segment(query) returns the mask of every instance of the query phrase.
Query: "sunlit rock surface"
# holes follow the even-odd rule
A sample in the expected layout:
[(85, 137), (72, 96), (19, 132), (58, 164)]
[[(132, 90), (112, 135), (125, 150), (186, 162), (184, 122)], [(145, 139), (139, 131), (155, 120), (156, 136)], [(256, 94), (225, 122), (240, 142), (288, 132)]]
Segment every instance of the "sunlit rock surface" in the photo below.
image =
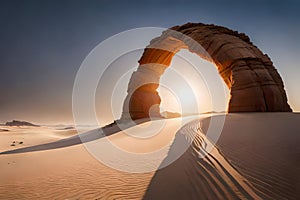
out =
[(229, 103), (228, 112), (288, 112), (292, 111), (287, 102), (287, 98), (282, 79), (273, 64), (268, 55), (262, 53), (250, 40), (248, 36), (243, 33), (239, 33), (224, 27), (199, 23), (188, 23), (181, 26), (176, 26), (164, 31), (160, 37), (154, 38), (146, 48), (142, 56), (139, 61), (139, 66), (136, 72), (133, 73), (128, 86), (128, 94), (124, 103), (122, 118), (130, 118), (134, 119), (147, 118), (151, 116), (159, 116), (159, 105), (161, 100), (157, 91), (159, 84), (159, 80), (165, 70), (170, 64), (173, 57), (179, 50), (186, 49), (215, 64), (218, 70), (220, 75), (230, 90), (231, 97)]

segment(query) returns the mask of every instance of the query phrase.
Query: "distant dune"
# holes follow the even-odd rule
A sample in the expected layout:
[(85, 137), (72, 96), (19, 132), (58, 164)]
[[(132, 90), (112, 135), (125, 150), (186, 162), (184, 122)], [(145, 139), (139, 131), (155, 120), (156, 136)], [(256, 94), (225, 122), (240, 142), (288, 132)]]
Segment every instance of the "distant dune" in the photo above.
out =
[[(1, 146), (22, 135), (23, 147), (2, 147), (0, 155), (0, 199), (160, 199), (299, 199), (300, 177), (300, 125), (300, 114), (288, 113), (244, 113), (242, 114), (227, 114), (225, 123), (222, 133), (214, 149), (204, 158), (199, 157), (206, 152), (210, 142), (206, 135), (211, 119), (210, 115), (197, 116), (186, 118), (186, 124), (181, 123), (182, 118), (169, 119), (165, 120), (165, 124), (158, 134), (148, 140), (139, 139), (121, 131), (107, 137), (111, 143), (129, 152), (146, 153), (162, 147), (166, 148), (165, 154), (150, 159), (145, 166), (164, 165), (177, 149), (178, 143), (183, 139), (188, 140), (192, 138), (191, 145), (182, 156), (170, 165), (162, 169), (145, 173), (132, 173), (122, 172), (111, 168), (98, 161), (79, 143), (72, 143), (75, 137), (59, 136), (60, 132), (72, 131), (35, 127), (29, 128), (16, 127), (10, 128), (10, 133), (0, 132)], [(140, 163), (142, 160), (124, 160), (109, 153), (110, 162), (126, 166), (135, 166), (134, 162)], [(162, 120), (157, 120), (138, 125), (129, 129), (131, 134), (142, 135), (141, 128), (146, 128), (152, 124), (159, 124)], [(96, 137), (87, 144), (102, 145), (105, 138)], [(47, 143), (44, 149), (40, 148), (42, 143)], [(92, 134), (99, 133), (97, 129), (89, 133)], [(24, 147), (30, 142), (29, 149)], [(215, 115), (215, 120), (222, 115)], [(32, 134), (20, 134), (26, 132)]]
[(14, 120), (10, 122), (6, 122), (6, 124), (4, 125), (9, 126), (33, 126), (37, 127), (40, 125), (36, 125), (29, 122), (23, 121)]
[(180, 113), (174, 112), (165, 111), (161, 113), (162, 116), (166, 118), (177, 118), (182, 116)]

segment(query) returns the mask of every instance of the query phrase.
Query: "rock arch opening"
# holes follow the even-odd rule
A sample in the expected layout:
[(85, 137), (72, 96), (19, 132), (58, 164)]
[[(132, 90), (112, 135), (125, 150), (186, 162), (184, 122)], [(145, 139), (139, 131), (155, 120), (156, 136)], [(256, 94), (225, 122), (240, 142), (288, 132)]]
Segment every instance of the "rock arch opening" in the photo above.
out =
[(127, 95), (123, 105), (123, 109), (122, 118), (130, 118), (134, 120), (138, 119), (160, 116), (160, 111), (159, 107), (161, 100), (158, 91), (160, 77), (164, 74), (165, 70), (169, 67), (173, 57), (176, 53), (182, 49), (186, 49), (202, 58), (211, 62), (216, 66), (219, 73), (230, 91), (230, 98), (228, 108), (228, 112), (290, 112), (292, 111), (287, 102), (287, 97), (284, 88), (283, 82), (268, 55), (262, 53), (250, 40), (248, 36), (243, 33), (239, 33), (224, 27), (199, 23), (188, 23), (181, 26), (175, 26), (163, 32), (161, 36), (153, 39), (145, 49), (142, 56), (139, 61), (139, 65), (136, 71), (132, 75), (128, 84)]

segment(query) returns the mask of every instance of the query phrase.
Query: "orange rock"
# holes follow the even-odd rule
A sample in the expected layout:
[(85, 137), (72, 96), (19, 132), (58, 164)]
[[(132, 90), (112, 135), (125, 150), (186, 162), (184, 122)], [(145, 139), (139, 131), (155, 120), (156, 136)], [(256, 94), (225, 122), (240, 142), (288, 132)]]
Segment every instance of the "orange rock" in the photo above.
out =
[(133, 119), (148, 118), (150, 109), (153, 115), (160, 116), (159, 111), (160, 97), (156, 90), (158, 88), (160, 76), (164, 73), (165, 69), (169, 66), (174, 55), (181, 49), (187, 49), (203, 58), (215, 64), (221, 76), (230, 90), (231, 97), (228, 110), (230, 112), (288, 112), (292, 111), (287, 102), (287, 98), (282, 79), (273, 64), (268, 55), (262, 53), (250, 40), (248, 36), (243, 33), (239, 33), (224, 27), (199, 23), (188, 23), (181, 26), (176, 26), (164, 31), (160, 37), (154, 38), (146, 48), (139, 62), (140, 64), (136, 72), (133, 73), (128, 86), (128, 94), (124, 103), (122, 119), (130, 116)]

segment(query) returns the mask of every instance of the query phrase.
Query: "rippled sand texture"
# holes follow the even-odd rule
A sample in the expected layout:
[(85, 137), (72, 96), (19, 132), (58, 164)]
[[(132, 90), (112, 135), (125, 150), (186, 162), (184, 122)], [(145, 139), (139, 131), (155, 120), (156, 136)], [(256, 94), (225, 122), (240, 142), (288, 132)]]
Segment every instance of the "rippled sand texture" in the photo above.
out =
[(81, 144), (76, 146), (68, 147), (54, 150), (42, 151), (9, 155), (0, 155), (1, 174), (0, 177), (0, 199), (94, 199), (98, 198), (103, 199), (137, 199), (141, 198), (152, 176), (152, 173), (144, 174), (137, 174), (123, 173), (110, 168), (100, 163), (88, 154)]
[[(145, 142), (145, 139), (139, 140), (120, 132), (110, 136), (111, 142), (127, 151), (138, 153), (143, 153), (165, 146), (170, 150), (149, 162), (149, 166), (160, 160), (159, 164), (162, 166), (170, 161), (184, 141), (191, 144), (180, 158), (168, 166), (155, 172), (143, 173), (131, 173), (121, 172), (106, 166), (90, 155), (82, 144), (77, 144), (73, 137), (49, 143), (44, 148), (40, 146), (21, 149), (0, 154), (0, 199), (214, 199), (299, 199), (300, 145), (300, 115), (291, 113), (253, 113), (249, 114), (227, 114), (224, 128), (215, 148), (208, 153), (208, 148), (211, 144), (205, 135), (209, 126), (211, 119), (189, 118), (188, 123), (182, 126), (180, 118), (168, 120), (157, 136), (152, 136), (148, 146)], [(139, 134), (140, 127), (132, 127), (132, 134)], [(97, 139), (91, 142), (100, 143), (103, 138)], [(146, 122), (142, 127), (151, 127)], [(3, 137), (2, 144), (7, 137)], [(24, 143), (27, 137), (23, 137)], [(36, 144), (42, 144), (38, 140)], [(213, 116), (217, 118), (221, 116)]]
[[(251, 114), (231, 114), (227, 116), (224, 128), (217, 144), (218, 149), (212, 150), (204, 160), (198, 157), (205, 152), (205, 133), (209, 125), (210, 118), (204, 120), (199, 123), (195, 121), (185, 126), (182, 130), (178, 132), (169, 152), (176, 151), (172, 147), (176, 146), (176, 142), (183, 136), (188, 137), (195, 136), (192, 146), (187, 150), (183, 156), (171, 165), (163, 169), (156, 172), (143, 199), (295, 199), (299, 199), (300, 163), (300, 150), (299, 146), (300, 138), (300, 115), (288, 113), (255, 113)], [(214, 116), (217, 118), (221, 116)]]
[[(24, 134), (22, 140), (25, 144), (29, 142), (37, 144), (30, 147), (27, 146), (4, 149), (0, 155), (0, 199), (141, 199), (145, 192), (154, 172), (144, 173), (128, 173), (115, 170), (103, 164), (90, 155), (83, 145), (78, 143), (78, 137), (64, 138), (55, 142), (51, 141), (45, 145), (41, 145), (41, 142), (32, 140), (33, 131), (31, 135)], [(122, 131), (108, 137), (112, 143), (127, 151), (138, 153), (144, 153), (163, 146), (170, 146), (175, 136), (175, 133), (181, 128), (181, 119), (166, 120), (167, 122), (157, 135), (151, 138), (148, 146), (143, 139), (139, 140), (124, 133)], [(150, 122), (131, 128), (130, 134), (138, 134), (142, 127), (150, 127), (151, 123), (155, 125), (160, 124), (159, 120), (154, 122)], [(11, 137), (14, 138), (13, 128), (18, 135), (22, 135), (22, 130), (20, 127), (11, 127)], [(163, 154), (152, 162), (158, 164), (166, 157), (167, 151)], [(102, 138), (97, 139), (94, 134), (90, 143), (101, 144)], [(6, 134), (2, 141), (4, 144), (9, 143), (11, 139)], [(47, 131), (44, 137), (48, 138), (50, 133)], [(38, 133), (38, 138), (42, 137), (43, 133)], [(26, 133), (31, 131), (26, 128)], [(53, 134), (58, 134), (55, 130)], [(152, 165), (150, 160), (149, 165)]]

